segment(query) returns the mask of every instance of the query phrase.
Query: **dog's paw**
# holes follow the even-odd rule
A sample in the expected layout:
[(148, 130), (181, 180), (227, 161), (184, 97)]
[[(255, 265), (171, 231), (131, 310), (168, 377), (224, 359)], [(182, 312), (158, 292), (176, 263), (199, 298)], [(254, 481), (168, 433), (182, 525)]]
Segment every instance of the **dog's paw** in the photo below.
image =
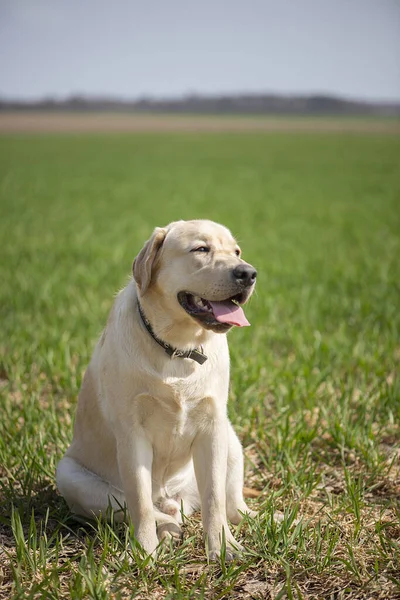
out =
[(224, 560), (226, 562), (231, 562), (240, 558), (243, 550), (243, 547), (238, 543), (234, 540), (234, 544), (227, 544), (225, 548), (213, 549), (209, 549), (208, 556), (210, 561)]
[(157, 534), (160, 541), (164, 541), (166, 542), (171, 541), (174, 543), (178, 543), (182, 540), (183, 534), (182, 530), (178, 523), (169, 522), (163, 523), (157, 526)]
[(247, 516), (251, 518), (256, 518), (258, 513), (250, 509), (246, 506), (244, 506), (244, 507), (232, 509), (228, 512), (228, 517), (231, 523), (235, 525), (238, 525), (242, 520), (245, 516)]
[(214, 542), (211, 544), (209, 539), (206, 545), (208, 550), (207, 554), (210, 561), (214, 561), (222, 559), (226, 562), (230, 562), (240, 557), (242, 552), (244, 549), (242, 545), (238, 542), (235, 539), (229, 531), (224, 542), (221, 543), (221, 539), (219, 537), (218, 542), (214, 539)]
[(156, 552), (159, 542), (156, 531), (156, 526), (155, 522), (144, 522), (140, 522), (136, 531), (135, 532), (135, 538), (142, 548), (147, 555), (152, 556), (156, 556)]
[(167, 498), (161, 502), (159, 507), (160, 511), (171, 517), (179, 523), (183, 522), (182, 521), (181, 508), (181, 503), (176, 500), (171, 498)]
[(227, 549), (224, 554), (221, 550), (217, 550), (209, 551), (209, 552), (208, 556), (210, 561), (214, 562), (220, 560), (224, 557), (225, 562), (231, 562), (239, 558), (240, 556), (240, 552), (238, 552), (232, 549)]

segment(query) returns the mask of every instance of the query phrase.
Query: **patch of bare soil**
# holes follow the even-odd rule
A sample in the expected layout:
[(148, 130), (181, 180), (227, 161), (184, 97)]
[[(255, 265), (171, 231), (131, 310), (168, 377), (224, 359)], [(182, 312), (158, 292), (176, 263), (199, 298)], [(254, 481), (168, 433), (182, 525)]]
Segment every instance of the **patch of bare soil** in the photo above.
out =
[(0, 133), (40, 133), (65, 132), (78, 133), (137, 132), (274, 132), (282, 131), (287, 132), (355, 133), (400, 134), (400, 121), (379, 119), (338, 118), (270, 117), (222, 116), (177, 115), (94, 113), (83, 114), (79, 113), (12, 112), (0, 113)]

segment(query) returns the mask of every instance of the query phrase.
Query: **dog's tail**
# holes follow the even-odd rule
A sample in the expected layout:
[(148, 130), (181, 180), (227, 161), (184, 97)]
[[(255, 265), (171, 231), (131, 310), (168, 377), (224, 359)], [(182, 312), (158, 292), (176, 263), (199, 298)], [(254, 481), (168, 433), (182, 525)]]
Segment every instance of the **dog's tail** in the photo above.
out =
[(243, 490), (243, 496), (246, 498), (258, 498), (261, 493), (260, 491), (252, 488), (246, 487), (244, 487)]

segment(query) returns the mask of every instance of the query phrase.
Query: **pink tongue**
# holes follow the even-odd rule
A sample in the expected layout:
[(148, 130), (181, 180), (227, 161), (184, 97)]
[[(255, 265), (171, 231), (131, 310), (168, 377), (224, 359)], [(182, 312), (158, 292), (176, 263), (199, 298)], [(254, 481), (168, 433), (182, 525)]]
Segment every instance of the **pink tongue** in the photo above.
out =
[(213, 313), (217, 321), (234, 325), (241, 327), (250, 325), (241, 307), (237, 305), (233, 302), (228, 300), (224, 302), (215, 302), (209, 301), (213, 311)]

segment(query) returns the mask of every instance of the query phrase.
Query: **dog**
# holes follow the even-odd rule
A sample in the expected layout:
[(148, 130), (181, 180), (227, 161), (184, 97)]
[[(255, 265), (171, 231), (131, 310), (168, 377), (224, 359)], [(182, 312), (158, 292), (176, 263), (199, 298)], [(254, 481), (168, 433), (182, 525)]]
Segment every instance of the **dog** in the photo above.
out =
[(226, 333), (234, 326), (249, 325), (242, 308), (253, 292), (257, 274), (254, 267), (242, 260), (239, 246), (227, 228), (208, 220), (176, 221), (163, 228), (157, 228), (133, 262), (133, 278), (117, 296), (83, 379), (78, 401), (73, 440), (57, 467), (57, 486), (73, 513), (88, 518), (104, 516), (111, 505), (115, 519), (126, 519), (129, 514), (137, 540), (148, 554), (153, 554), (162, 539), (180, 539), (182, 518), (201, 508), (202, 521), (210, 558), (216, 560), (225, 542), (225, 559), (230, 560), (242, 549), (228, 528), (228, 521), (237, 525), (245, 514), (255, 517), (243, 499), (243, 454), (241, 445), (227, 417), (227, 405), (229, 381), (229, 357)]

